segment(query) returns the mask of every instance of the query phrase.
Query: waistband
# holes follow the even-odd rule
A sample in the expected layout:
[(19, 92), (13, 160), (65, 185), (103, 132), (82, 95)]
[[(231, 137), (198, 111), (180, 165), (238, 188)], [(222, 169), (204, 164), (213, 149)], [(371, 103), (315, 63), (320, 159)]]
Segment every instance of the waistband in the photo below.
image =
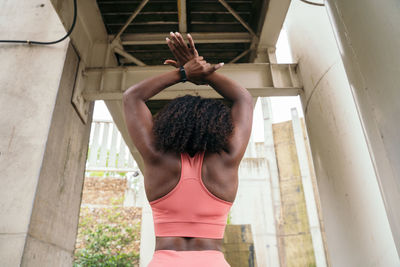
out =
[(228, 267), (230, 266), (226, 260), (225, 261), (224, 254), (220, 251), (213, 250), (193, 251), (186, 251), (164, 250), (155, 251), (152, 259), (148, 266), (149, 267), (206, 267)]
[(184, 251), (168, 250), (155, 250), (154, 254), (189, 254), (187, 255), (194, 254), (198, 255), (201, 254), (209, 254), (224, 255), (222, 251), (216, 250), (201, 250), (191, 251), (193, 250), (188, 251)]
[(155, 223), (154, 225), (155, 231), (155, 235), (161, 237), (169, 236), (194, 237), (204, 238), (221, 239), (223, 238), (225, 229), (225, 224), (211, 224), (207, 223), (185, 222), (171, 222), (167, 223)]

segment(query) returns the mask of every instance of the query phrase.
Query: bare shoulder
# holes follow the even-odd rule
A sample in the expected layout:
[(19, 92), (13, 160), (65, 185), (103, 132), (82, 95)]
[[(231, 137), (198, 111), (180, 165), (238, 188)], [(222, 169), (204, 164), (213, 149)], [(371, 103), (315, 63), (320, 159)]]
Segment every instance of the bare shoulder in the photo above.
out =
[(168, 153), (162, 154), (161, 152), (161, 157), (157, 157), (154, 161), (152, 161), (145, 163), (144, 177), (145, 189), (148, 200), (151, 201), (155, 200), (163, 196), (173, 189), (179, 181), (181, 167), (180, 156), (176, 154), (172, 153)]
[(218, 153), (206, 153), (205, 155), (204, 162), (202, 168), (202, 178), (203, 182), (208, 190), (213, 194), (221, 199), (226, 201), (233, 202), (235, 198), (238, 186), (238, 165), (232, 163), (231, 155), (225, 152)]
[(233, 166), (234, 164), (234, 160), (232, 155), (225, 151), (222, 151), (218, 153), (212, 153), (206, 152), (204, 158), (204, 162), (209, 162), (211, 165), (216, 164), (217, 164), (224, 168), (229, 168)]
[(180, 171), (181, 164), (180, 162), (180, 158), (179, 154), (175, 153), (164, 153), (158, 152), (157, 155), (152, 158), (152, 160), (145, 162), (145, 178), (154, 179), (156, 179), (156, 177), (163, 177), (162, 173), (175, 173)]

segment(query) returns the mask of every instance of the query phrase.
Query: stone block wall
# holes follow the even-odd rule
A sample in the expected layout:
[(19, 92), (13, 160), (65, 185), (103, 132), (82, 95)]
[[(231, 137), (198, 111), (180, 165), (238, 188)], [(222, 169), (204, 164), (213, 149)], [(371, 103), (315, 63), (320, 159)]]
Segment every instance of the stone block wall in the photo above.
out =
[(273, 124), (274, 139), (277, 162), (279, 170), (279, 174), (281, 197), (281, 203), (282, 221), (278, 224), (279, 229), (278, 240), (281, 253), (281, 266), (315, 266), (315, 259), (312, 241), (308, 222), (306, 206), (295, 142), (293, 133), (292, 122), (289, 121), (280, 123)]

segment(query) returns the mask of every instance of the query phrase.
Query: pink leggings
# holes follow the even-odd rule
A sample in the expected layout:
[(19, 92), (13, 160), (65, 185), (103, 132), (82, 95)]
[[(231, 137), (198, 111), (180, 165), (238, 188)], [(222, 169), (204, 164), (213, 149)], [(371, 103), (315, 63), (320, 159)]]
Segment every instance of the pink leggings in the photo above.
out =
[(172, 266), (177, 267), (228, 267), (230, 266), (226, 261), (222, 252), (214, 250), (196, 251), (186, 251), (164, 250), (157, 250), (154, 254), (152, 259), (148, 266), (149, 267), (168, 267)]

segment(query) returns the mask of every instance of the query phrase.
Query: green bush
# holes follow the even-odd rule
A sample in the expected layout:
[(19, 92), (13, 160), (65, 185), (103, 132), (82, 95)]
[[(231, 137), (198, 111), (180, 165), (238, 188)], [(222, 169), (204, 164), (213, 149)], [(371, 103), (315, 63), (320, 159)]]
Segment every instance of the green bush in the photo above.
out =
[(96, 220), (93, 215), (88, 212), (88, 208), (82, 208), (81, 212), (81, 216), (79, 224), (78, 238), (83, 246), (75, 251), (74, 267), (123, 267), (138, 266), (139, 258), (139, 254), (134, 245), (139, 239), (140, 228), (139, 224), (129, 224), (120, 220), (121, 214), (118, 207), (111, 208), (102, 210)]

